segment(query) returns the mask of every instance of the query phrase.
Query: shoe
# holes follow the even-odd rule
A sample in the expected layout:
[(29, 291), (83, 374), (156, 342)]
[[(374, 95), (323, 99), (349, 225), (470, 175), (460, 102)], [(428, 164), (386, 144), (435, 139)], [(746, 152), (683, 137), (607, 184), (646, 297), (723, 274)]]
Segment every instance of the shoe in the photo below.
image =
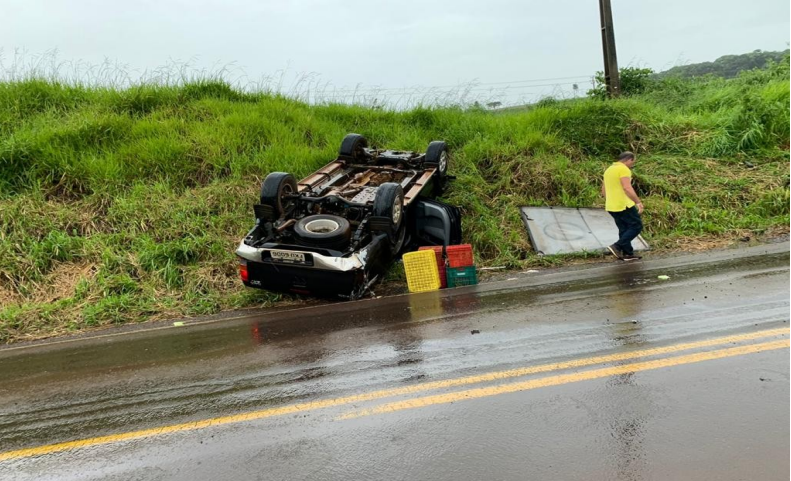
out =
[(624, 256), (623, 254), (622, 260), (627, 261), (634, 261), (642, 259), (642, 257), (637, 255), (631, 254), (625, 254)]
[(623, 253), (620, 249), (616, 244), (615, 244), (608, 246), (608, 250), (617, 258), (619, 259), (623, 259), (624, 257)]

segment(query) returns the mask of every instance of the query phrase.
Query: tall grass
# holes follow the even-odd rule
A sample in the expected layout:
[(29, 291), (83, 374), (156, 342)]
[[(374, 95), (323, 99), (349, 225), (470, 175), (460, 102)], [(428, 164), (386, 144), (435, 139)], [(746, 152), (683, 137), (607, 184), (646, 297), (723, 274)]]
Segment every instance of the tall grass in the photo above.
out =
[(677, 239), (756, 234), (789, 223), (789, 87), (787, 62), (731, 80), (665, 80), (641, 96), (609, 102), (587, 99), (551, 102), (502, 113), (456, 107), (391, 110), (329, 103), (314, 106), (272, 92), (241, 90), (216, 77), (181, 82), (151, 82), (119, 88), (40, 78), (10, 79), (0, 84), (0, 340), (7, 341), (107, 324), (210, 313), (225, 309), (289, 301), (278, 295), (245, 289), (236, 279), (233, 250), (252, 222), (252, 208), (261, 179), (270, 171), (287, 171), (301, 177), (334, 158), (340, 141), (347, 132), (363, 133), (374, 145), (423, 151), (431, 140), (446, 139), (453, 152), (452, 173), (458, 177), (445, 200), (461, 206), (464, 214), (464, 239), (474, 244), (479, 264), (517, 267), (547, 262), (533, 254), (519, 217), (520, 205), (602, 206), (599, 191), (601, 172), (617, 153), (628, 148), (639, 153), (635, 184), (647, 206), (645, 235), (657, 247), (672, 246)]

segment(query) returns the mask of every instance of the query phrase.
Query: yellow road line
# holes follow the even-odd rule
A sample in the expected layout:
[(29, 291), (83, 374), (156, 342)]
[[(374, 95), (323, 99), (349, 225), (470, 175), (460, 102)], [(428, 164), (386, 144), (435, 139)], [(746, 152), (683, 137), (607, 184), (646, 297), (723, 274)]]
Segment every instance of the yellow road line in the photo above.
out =
[(679, 351), (750, 340), (766, 337), (790, 334), (788, 327), (767, 330), (657, 348), (627, 352), (535, 366), (466, 377), (425, 383), (326, 400), (296, 404), (198, 421), (85, 439), (41, 446), (0, 453), (0, 461), (46, 454), (84, 447), (142, 438), (177, 432), (201, 429), (209, 427), (313, 410), (444, 388), (498, 380), (557, 370), (573, 368), (642, 357), (671, 353)]
[(779, 340), (759, 344), (743, 346), (642, 362), (563, 375), (552, 376), (526, 381), (497, 386), (480, 388), (445, 394), (430, 396), (384, 404), (370, 409), (366, 409), (343, 415), (338, 419), (349, 419), (358, 417), (392, 412), (491, 396), (594, 379), (622, 374), (656, 369), (765, 351), (786, 348), (790, 345), (789, 340)]

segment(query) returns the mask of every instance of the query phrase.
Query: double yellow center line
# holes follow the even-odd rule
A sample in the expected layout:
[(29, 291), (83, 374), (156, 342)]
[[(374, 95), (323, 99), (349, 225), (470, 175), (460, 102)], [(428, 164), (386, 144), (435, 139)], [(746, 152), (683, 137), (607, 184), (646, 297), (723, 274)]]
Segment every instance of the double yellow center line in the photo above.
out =
[[(337, 398), (271, 408), (240, 414), (154, 428), (17, 450), (0, 453), (0, 461), (42, 455), (85, 447), (143, 438), (184, 431), (191, 431), (210, 427), (363, 402), (392, 397), (473, 384), (503, 380), (535, 374), (673, 353), (776, 336), (786, 336), (790, 333), (788, 327), (694, 342), (527, 367), (459, 378), (437, 381)], [(607, 377), (616, 375), (736, 356), (764, 351), (789, 348), (788, 338), (766, 342), (602, 368), (588, 371), (557, 375), (488, 387), (484, 387), (393, 402), (343, 415), (340, 419), (346, 419), (453, 402)]]
[(348, 419), (368, 415), (378, 414), (478, 398), (576, 382), (629, 373), (723, 358), (776, 349), (789, 347), (789, 340), (782, 340), (687, 355), (644, 362), (634, 363), (582, 372), (548, 377), (497, 386), (480, 388), (390, 403), (372, 408), (358, 411), (344, 415), (339, 419)]

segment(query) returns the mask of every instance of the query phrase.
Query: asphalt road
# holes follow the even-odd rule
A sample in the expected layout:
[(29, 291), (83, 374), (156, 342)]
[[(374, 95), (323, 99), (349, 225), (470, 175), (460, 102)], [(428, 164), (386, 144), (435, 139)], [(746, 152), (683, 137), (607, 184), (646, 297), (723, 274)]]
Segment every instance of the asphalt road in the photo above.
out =
[(651, 479), (788, 480), (789, 474), (789, 243), (740, 250), (548, 272), (514, 274), (511, 280), (436, 293), (386, 298), (149, 329), (0, 349), (0, 479), (215, 480), (219, 479), (548, 480)]

